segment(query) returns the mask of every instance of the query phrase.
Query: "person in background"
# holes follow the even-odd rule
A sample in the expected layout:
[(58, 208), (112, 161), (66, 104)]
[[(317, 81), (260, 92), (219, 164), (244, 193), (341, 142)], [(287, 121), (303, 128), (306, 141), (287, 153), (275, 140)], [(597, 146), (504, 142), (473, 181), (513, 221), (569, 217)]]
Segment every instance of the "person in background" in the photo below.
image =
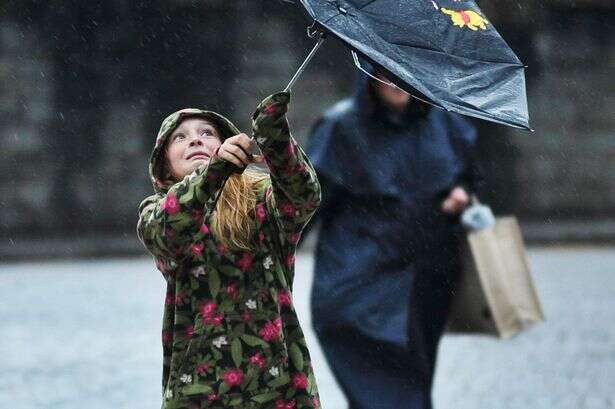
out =
[(334, 105), (313, 127), (308, 149), (322, 186), (322, 204), (308, 228), (320, 224), (315, 256), (315, 272), (311, 301), (314, 327), (332, 370), (345, 393), (351, 409), (428, 409), (432, 407), (431, 394), (438, 343), (445, 326), (453, 289), (460, 270), (459, 250), (460, 234), (459, 214), (469, 204), (470, 196), (477, 188), (478, 178), (473, 158), (476, 133), (472, 125), (460, 116), (426, 105), (388, 82), (383, 74), (376, 71), (373, 78), (364, 77), (357, 94)]

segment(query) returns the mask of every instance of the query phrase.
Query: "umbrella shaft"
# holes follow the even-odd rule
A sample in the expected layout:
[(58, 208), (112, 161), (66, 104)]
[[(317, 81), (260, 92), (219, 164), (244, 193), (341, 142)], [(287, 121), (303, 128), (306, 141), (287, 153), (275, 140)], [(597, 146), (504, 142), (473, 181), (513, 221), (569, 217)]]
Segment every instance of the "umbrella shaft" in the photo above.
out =
[(326, 39), (321, 35), (315, 45), (306, 58), (292, 78), (284, 90), (285, 92), (290, 91), (297, 80), (303, 72), (324, 41)]

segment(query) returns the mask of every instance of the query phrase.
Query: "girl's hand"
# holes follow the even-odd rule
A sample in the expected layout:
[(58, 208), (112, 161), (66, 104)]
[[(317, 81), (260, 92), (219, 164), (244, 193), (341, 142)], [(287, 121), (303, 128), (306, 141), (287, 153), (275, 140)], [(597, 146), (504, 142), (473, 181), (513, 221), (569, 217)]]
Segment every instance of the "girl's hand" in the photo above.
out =
[(238, 167), (243, 169), (244, 168), (251, 163), (258, 163), (263, 162), (264, 159), (262, 155), (254, 155), (250, 153), (252, 145), (252, 140), (244, 133), (243, 133), (227, 138), (224, 142), (218, 149), (217, 155), (223, 159), (234, 164)]

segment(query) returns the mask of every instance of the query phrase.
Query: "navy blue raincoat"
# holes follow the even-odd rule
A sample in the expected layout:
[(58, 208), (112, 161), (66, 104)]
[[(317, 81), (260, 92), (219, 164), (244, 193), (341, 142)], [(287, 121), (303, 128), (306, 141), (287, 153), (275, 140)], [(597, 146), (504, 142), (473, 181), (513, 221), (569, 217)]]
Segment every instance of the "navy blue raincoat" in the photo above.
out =
[[(322, 190), (322, 204), (310, 225), (321, 224), (316, 251), (312, 303), (313, 323), (332, 368), (351, 403), (351, 408), (428, 408), (437, 344), (444, 327), (452, 290), (459, 271), (458, 250), (460, 227), (458, 217), (444, 214), (440, 209), (441, 203), (453, 187), (460, 185), (471, 191), (476, 188), (477, 174), (472, 160), (476, 136), (475, 128), (464, 118), (436, 108), (431, 108), (415, 100), (404, 115), (395, 115), (380, 104), (365, 85), (358, 94), (337, 104), (325, 114), (312, 131), (308, 152), (318, 174)], [(367, 361), (365, 348), (378, 349), (380, 356), (397, 356), (400, 384), (392, 385), (396, 380), (382, 379), (379, 388), (352, 374), (352, 349), (358, 350), (355, 358)], [(369, 403), (365, 393), (381, 397)], [(376, 362), (386, 365), (383, 360), (374, 355)]]

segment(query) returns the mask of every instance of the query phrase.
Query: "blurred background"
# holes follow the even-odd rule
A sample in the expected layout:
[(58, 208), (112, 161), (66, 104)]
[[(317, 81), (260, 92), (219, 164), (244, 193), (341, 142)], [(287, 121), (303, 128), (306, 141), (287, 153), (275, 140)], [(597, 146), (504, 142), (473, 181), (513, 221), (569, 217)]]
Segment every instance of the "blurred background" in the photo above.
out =
[[(151, 190), (147, 175), (147, 160), (158, 126), (166, 114), (189, 105), (224, 111), (248, 132), (250, 114), (262, 97), (283, 88), (313, 44), (304, 34), (308, 21), (298, 6), (280, 0), (222, 1), (159, 0), (144, 2), (113, 0), (84, 2), (64, 0), (42, 1), (4, 1), (0, 7), (0, 146), (4, 155), (0, 165), (0, 226), (4, 237), (0, 249), (1, 258), (65, 255), (134, 253), (142, 251), (135, 239), (136, 206)], [(527, 239), (545, 241), (614, 239), (615, 233), (615, 83), (612, 76), (615, 65), (615, 3), (607, 0), (527, 0), (523, 2), (498, 1), (480, 2), (484, 11), (527, 66), (529, 102), (534, 133), (521, 132), (479, 121), (481, 159), (488, 180), (483, 199), (499, 213), (515, 213), (524, 223)], [(349, 52), (333, 41), (328, 41), (295, 89), (291, 119), (297, 139), (304, 143), (311, 124), (333, 102), (353, 91), (356, 74)]]
[[(153, 190), (147, 176), (148, 158), (159, 123), (168, 113), (187, 106), (205, 107), (228, 115), (246, 132), (252, 110), (262, 98), (284, 87), (313, 44), (304, 33), (309, 22), (298, 5), (282, 0), (153, 0), (147, 1), (5, 0), (0, 3), (0, 227), (0, 383), (0, 408), (31, 408), (108, 407), (144, 408), (158, 405), (161, 352), (157, 344), (164, 284), (135, 236), (138, 203)], [(539, 327), (531, 338), (521, 338), (503, 346), (457, 337), (444, 341), (443, 367), (454, 386), (439, 382), (438, 397), (442, 407), (541, 407), (600, 408), (615, 407), (613, 390), (600, 382), (615, 384), (615, 338), (612, 295), (615, 288), (615, 119), (615, 3), (611, 0), (478, 1), (484, 12), (526, 65), (532, 134), (478, 121), (480, 160), (487, 178), (483, 199), (499, 214), (514, 214), (520, 219), (547, 316), (568, 317)], [(290, 117), (296, 139), (305, 145), (311, 125), (328, 106), (354, 91), (356, 71), (348, 51), (333, 40), (326, 43), (295, 88)], [(322, 363), (325, 408), (344, 408), (343, 397)], [(307, 251), (299, 261), (306, 296), (298, 301), (306, 313), (312, 256)], [(485, 383), (467, 393), (468, 373), (459, 369), (461, 358), (474, 375), (484, 373)], [(517, 355), (512, 368), (483, 358), (490, 347), (497, 357)], [(507, 376), (514, 382), (531, 373), (519, 390), (510, 388)], [(519, 400), (527, 388), (535, 388), (535, 400)], [(568, 402), (548, 399), (572, 394)], [(484, 406), (485, 399), (495, 398), (497, 402)]]

